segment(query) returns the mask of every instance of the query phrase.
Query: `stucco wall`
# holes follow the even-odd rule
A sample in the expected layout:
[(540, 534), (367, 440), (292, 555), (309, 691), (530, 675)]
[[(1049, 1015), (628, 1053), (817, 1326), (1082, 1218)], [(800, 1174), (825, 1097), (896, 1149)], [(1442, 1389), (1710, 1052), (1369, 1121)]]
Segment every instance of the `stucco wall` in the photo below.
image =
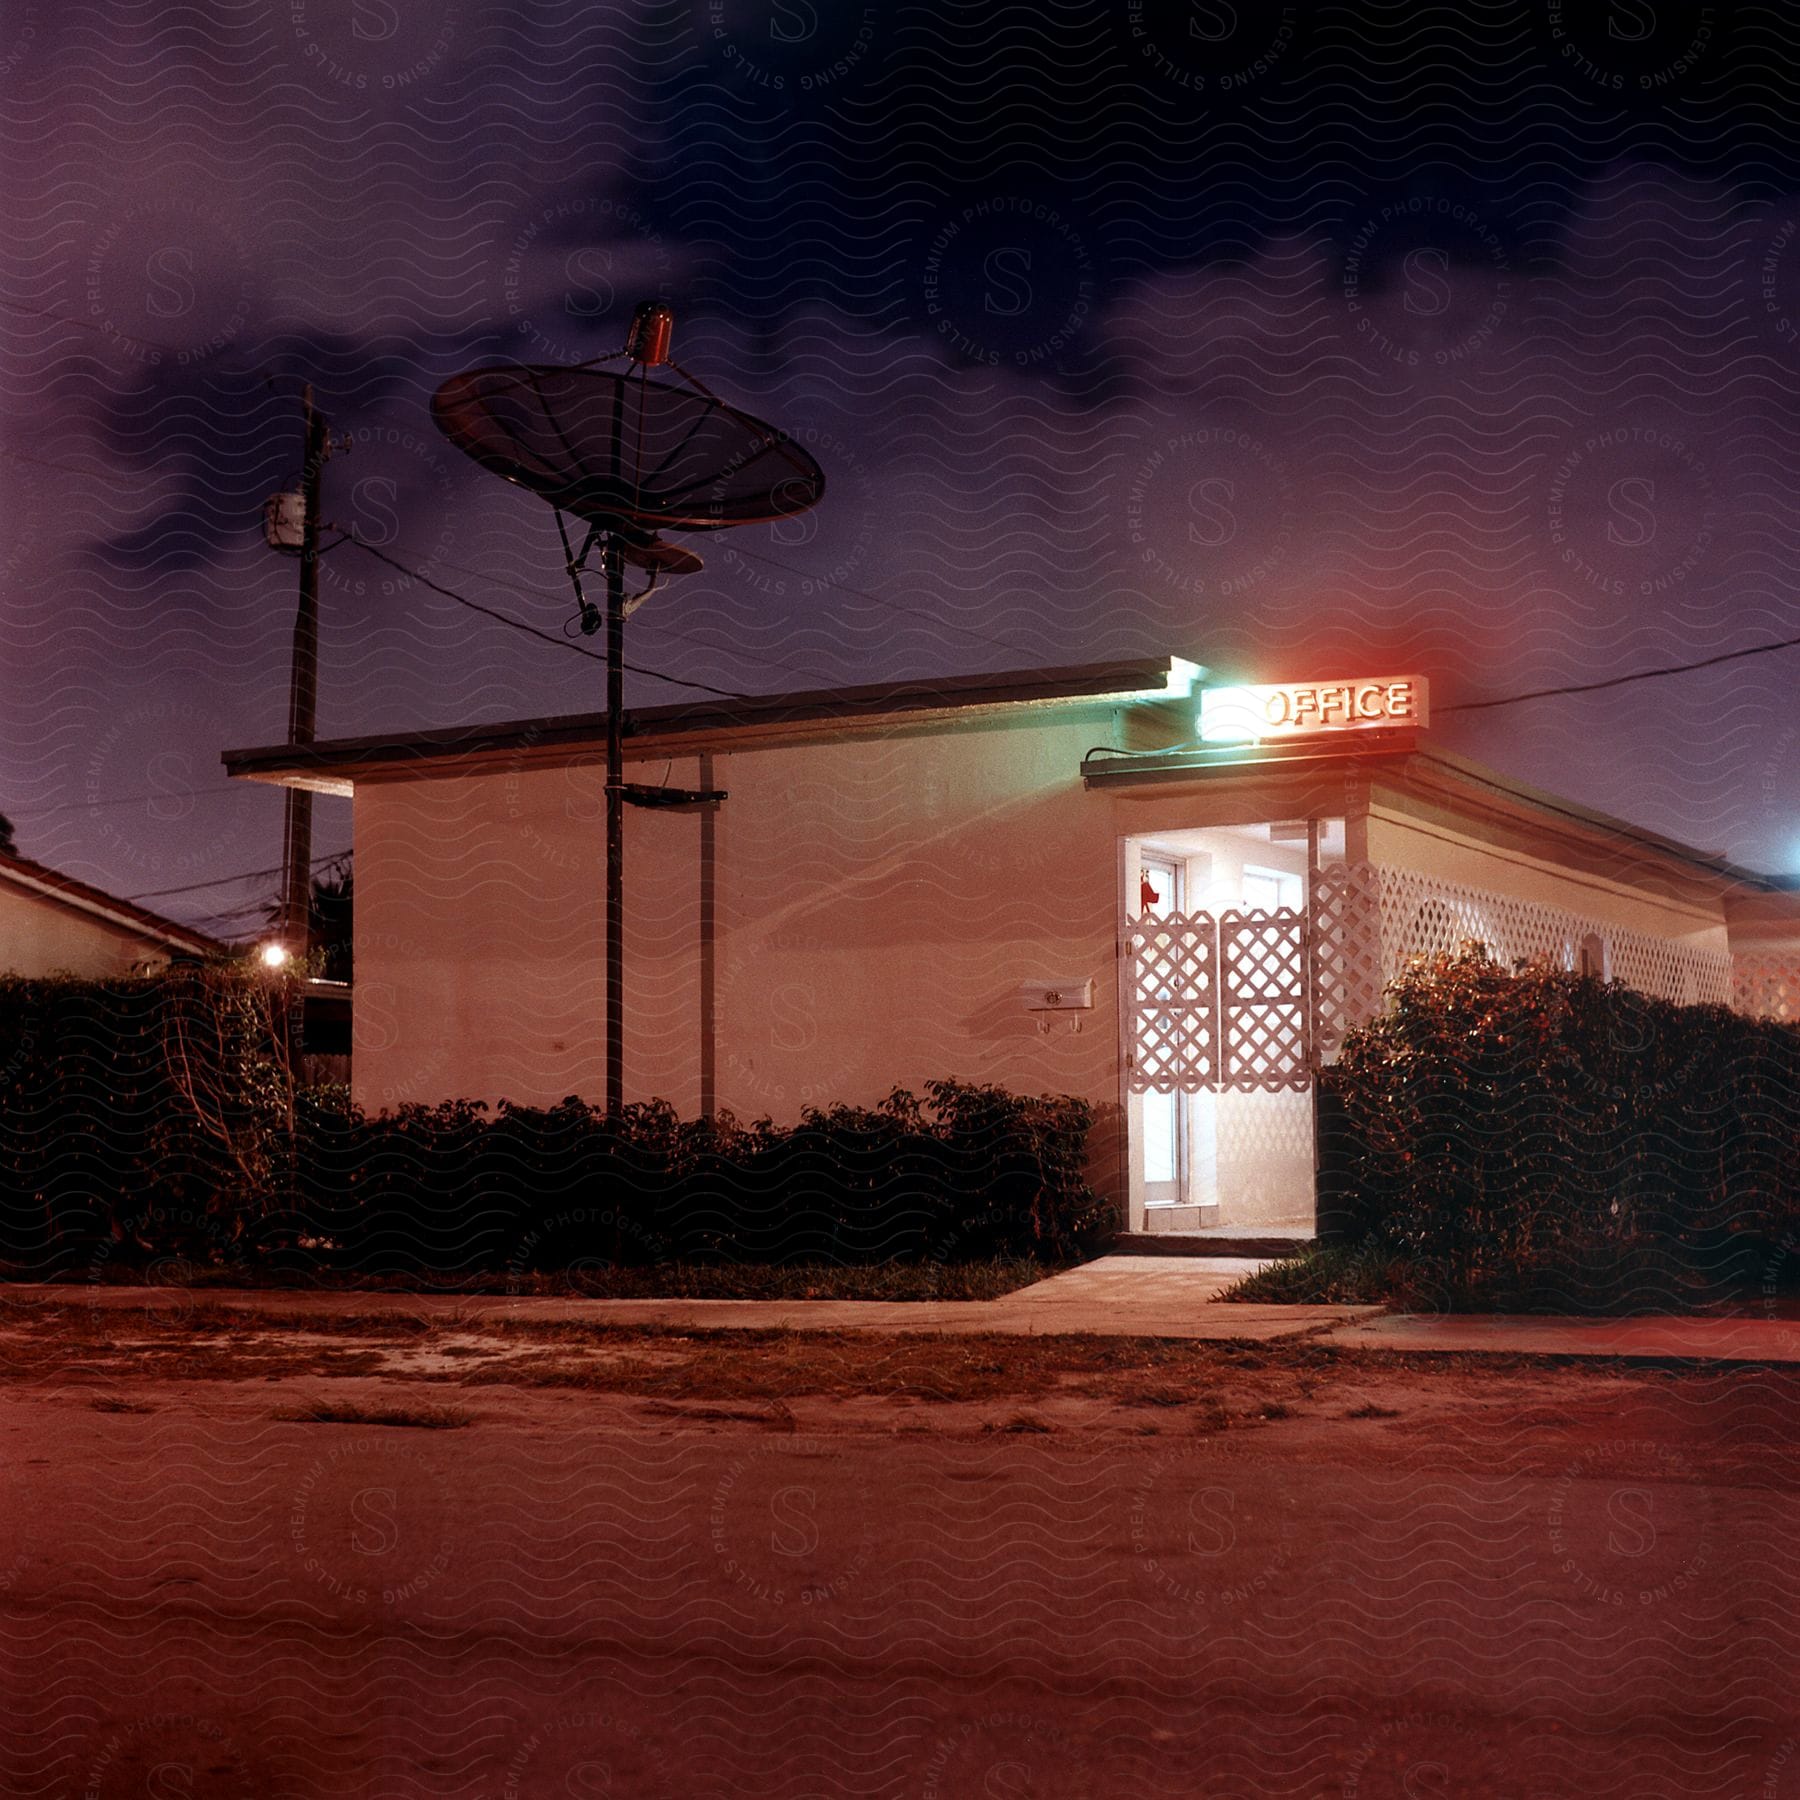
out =
[[(1117, 879), (1109, 810), (1076, 776), (1082, 751), (1097, 740), (1094, 718), (1047, 723), (1040, 718), (931, 733), (860, 735), (715, 757), (711, 779), (730, 794), (716, 814), (716, 1101), (742, 1117), (793, 1118), (804, 1105), (875, 1101), (892, 1088), (944, 1075), (1083, 1095), (1109, 1108), (1117, 1097), (1114, 937)], [(573, 1091), (598, 1100), (604, 1084), (602, 769), (593, 764), (359, 785), (356, 801), (357, 945), (354, 1079), (358, 1100), (371, 1109), (456, 1096), (545, 1104)], [(700, 1107), (700, 816), (626, 809), (626, 1098), (666, 1097), (687, 1115)], [(1019, 983), (1047, 978), (1095, 980), (1095, 1008), (1085, 1015), (1030, 1015), (1021, 1006)], [(633, 763), (630, 779), (699, 785), (692, 759)]]
[(166, 950), (155, 941), (45, 895), (37, 894), (9, 883), (0, 883), (0, 971), (35, 976), (63, 973), (96, 978), (128, 974), (146, 964), (161, 968), (168, 961)]

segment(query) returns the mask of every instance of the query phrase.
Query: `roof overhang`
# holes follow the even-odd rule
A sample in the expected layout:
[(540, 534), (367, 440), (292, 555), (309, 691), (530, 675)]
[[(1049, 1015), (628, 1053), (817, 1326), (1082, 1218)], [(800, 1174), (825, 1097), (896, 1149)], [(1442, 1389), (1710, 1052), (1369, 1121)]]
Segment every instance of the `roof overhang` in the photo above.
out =
[[(1164, 656), (1070, 667), (778, 695), (731, 698), (633, 710), (625, 715), (626, 756), (634, 760), (684, 751), (725, 750), (908, 726), (920, 727), (1041, 711), (1099, 709), (1129, 704), (1163, 704), (1188, 698), (1202, 672), (1198, 664)], [(485, 767), (596, 760), (606, 752), (606, 714), (590, 714), (226, 751), (221, 758), (229, 776), (349, 796), (359, 780), (394, 780), (473, 772)]]
[(1168, 788), (1247, 777), (1324, 774), (1437, 803), (1452, 811), (1482, 815), (1539, 838), (1581, 847), (1587, 854), (1662, 871), (1688, 892), (1730, 897), (1779, 891), (1789, 884), (1636, 825), (1551, 794), (1450, 753), (1423, 746), (1417, 733), (1357, 732), (1208, 748), (1183, 747), (1160, 752), (1091, 754), (1081, 767), (1085, 784), (1096, 789)]

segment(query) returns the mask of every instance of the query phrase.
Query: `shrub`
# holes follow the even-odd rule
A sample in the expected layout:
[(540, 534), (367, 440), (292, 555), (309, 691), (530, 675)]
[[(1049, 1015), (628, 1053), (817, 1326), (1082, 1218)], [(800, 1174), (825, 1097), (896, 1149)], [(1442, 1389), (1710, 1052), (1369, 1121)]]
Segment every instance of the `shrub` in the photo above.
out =
[(1591, 1283), (1610, 1267), (1666, 1265), (1676, 1252), (1694, 1269), (1718, 1264), (1733, 1237), (1773, 1238), (1800, 1217), (1800, 1165), (1791, 1152), (1800, 1084), (1800, 1031), (1784, 1024), (1743, 1018), (1719, 1006), (1684, 1007), (1538, 965), (1503, 971), (1478, 944), (1423, 962), (1392, 983), (1388, 1012), (1351, 1035), (1325, 1086), (1336, 1167), (1330, 1183), (1347, 1237), (1377, 1243), (1444, 1270), (1452, 1288), (1534, 1291), (1581, 1271)]
[(934, 1081), (922, 1099), (897, 1089), (878, 1107), (809, 1109), (794, 1126), (681, 1119), (665, 1101), (631, 1106), (614, 1120), (573, 1096), (546, 1110), (501, 1103), (494, 1116), (466, 1101), (371, 1118), (303, 1095), (300, 1108), (302, 1211), (286, 1224), (286, 1245), (327, 1240), (356, 1267), (503, 1268), (521, 1275), (591, 1263), (983, 1261), (1006, 1256), (1069, 1261), (1102, 1245), (1114, 1230), (1114, 1209), (1089, 1188), (1082, 1174), (1091, 1110), (1077, 1099), (1016, 1097), (996, 1089)]
[(177, 968), (163, 976), (104, 980), (0, 978), (0, 1258), (29, 1265), (93, 1253), (102, 1243), (120, 1255), (214, 1255), (279, 1199), (290, 1181), (291, 1093), (284, 1023), (291, 987), (230, 964)]
[(231, 964), (118, 982), (0, 980), (0, 1262), (36, 1271), (172, 1256), (215, 1264), (250, 1258), (382, 1270), (535, 1272), (598, 1263), (708, 1262), (1070, 1260), (1101, 1245), (1113, 1230), (1113, 1210), (1084, 1181), (1089, 1106), (1069, 1097), (1029, 1098), (951, 1081), (927, 1083), (922, 1098), (898, 1089), (877, 1107), (809, 1109), (794, 1126), (683, 1119), (664, 1100), (631, 1106), (615, 1119), (572, 1097), (548, 1109), (454, 1101), (366, 1118), (340, 1088), (295, 1091), (286, 1050), (290, 986)]

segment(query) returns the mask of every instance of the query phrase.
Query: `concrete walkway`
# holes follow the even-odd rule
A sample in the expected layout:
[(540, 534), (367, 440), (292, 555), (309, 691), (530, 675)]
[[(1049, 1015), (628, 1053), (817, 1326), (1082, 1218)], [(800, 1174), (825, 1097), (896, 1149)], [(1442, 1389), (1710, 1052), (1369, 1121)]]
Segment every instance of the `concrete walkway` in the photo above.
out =
[(1687, 1316), (1610, 1319), (1504, 1316), (1390, 1314), (1377, 1307), (1218, 1304), (1217, 1294), (1259, 1264), (1248, 1260), (1112, 1255), (991, 1301), (937, 1302), (614, 1300), (353, 1291), (205, 1289), (29, 1285), (0, 1288), (0, 1299), (17, 1305), (73, 1303), (111, 1313), (221, 1310), (263, 1320), (380, 1315), (459, 1322), (473, 1317), (667, 1328), (1145, 1336), (1197, 1340), (1277, 1341), (1304, 1337), (1350, 1350), (1800, 1364), (1800, 1319), (1791, 1305)]

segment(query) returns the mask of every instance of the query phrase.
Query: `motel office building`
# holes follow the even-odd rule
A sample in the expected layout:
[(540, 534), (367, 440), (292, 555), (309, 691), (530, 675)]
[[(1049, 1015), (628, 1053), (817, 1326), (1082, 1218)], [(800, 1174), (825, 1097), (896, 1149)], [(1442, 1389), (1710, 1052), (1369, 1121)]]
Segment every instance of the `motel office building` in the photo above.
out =
[[(1800, 904), (1781, 884), (1524, 786), (1430, 747), (1424, 682), (1406, 679), (1207, 691), (1193, 664), (1167, 659), (636, 711), (627, 720), (627, 780), (724, 795), (705, 806), (626, 809), (626, 1099), (790, 1120), (805, 1106), (868, 1102), (939, 1076), (1085, 1097), (1097, 1109), (1093, 1177), (1137, 1231), (1307, 1232), (1314, 1218), (1313, 1079), (1411, 956), (1479, 939), (1502, 961), (1542, 955), (1667, 998), (1800, 1018)], [(366, 1110), (459, 1097), (538, 1104), (604, 1094), (603, 715), (227, 752), (232, 775), (353, 796), (357, 882), (352, 1084)]]

